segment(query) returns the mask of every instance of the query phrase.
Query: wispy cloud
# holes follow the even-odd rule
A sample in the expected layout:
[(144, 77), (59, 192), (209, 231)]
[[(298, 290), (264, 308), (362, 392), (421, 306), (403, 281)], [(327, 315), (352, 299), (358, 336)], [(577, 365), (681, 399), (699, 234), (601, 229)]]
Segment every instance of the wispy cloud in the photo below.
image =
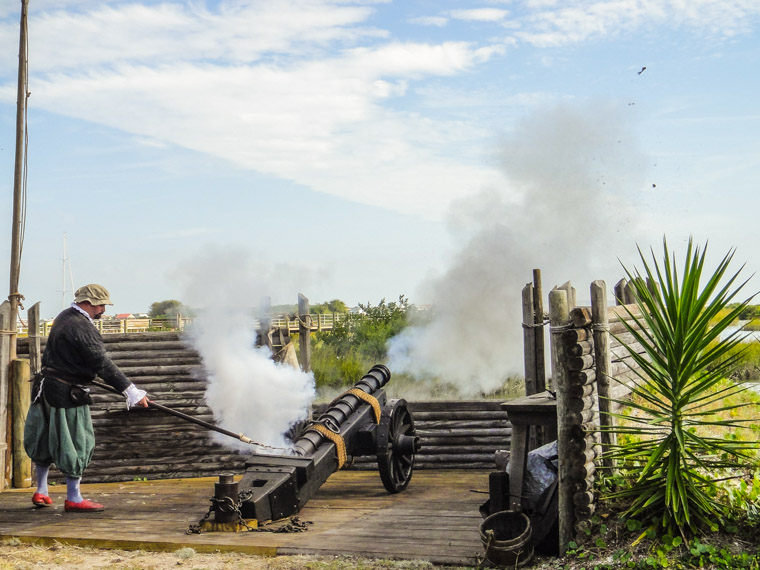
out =
[[(372, 24), (376, 3), (334, 0), (223, 1), (216, 5), (189, 1), (143, 2), (56, 2), (39, 0), (30, 21), (33, 107), (105, 125), (160, 144), (175, 145), (223, 158), (241, 167), (266, 173), (355, 201), (432, 217), (440, 215), (452, 199), (501, 180), (497, 171), (456, 148), (471, 140), (475, 126), (430, 113), (437, 105), (406, 107), (405, 98), (442, 88), (430, 83), (466, 74), (507, 53), (507, 45), (559, 46), (604, 38), (655, 26), (686, 26), (726, 37), (742, 33), (760, 14), (760, 4), (752, 0), (702, 0), (698, 2), (631, 0), (508, 3), (462, 10), (444, 10), (412, 19), (415, 23), (442, 26), (454, 18), (460, 26), (470, 22), (493, 26), (493, 41), (408, 41)], [(18, 19), (8, 16), (0, 25), (0, 99), (14, 102)], [(531, 94), (514, 93), (509, 101), (530, 101)]]
[(671, 28), (692, 28), (717, 37), (731, 37), (751, 30), (750, 19), (760, 17), (760, 4), (747, 0), (701, 0), (697, 2), (686, 2), (674, 0), (571, 0), (567, 2), (555, 3), (539, 2), (530, 10), (520, 15), (521, 29), (515, 35), (522, 41), (538, 47), (553, 47), (607, 38), (659, 26)]
[(469, 21), (490, 22), (499, 22), (508, 16), (509, 12), (506, 10), (494, 8), (477, 8), (475, 9), (469, 9), (453, 10), (448, 13), (454, 19)]
[[(370, 7), (314, 2), (224, 4), (217, 14), (190, 5), (164, 4), (154, 7), (136, 5), (99, 7), (85, 14), (46, 13), (36, 27), (31, 60), (45, 62), (42, 69), (34, 65), (33, 86), (35, 107), (102, 124), (155, 141), (162, 141), (230, 160), (240, 166), (298, 182), (314, 189), (364, 203), (431, 216), (443, 212), (448, 201), (467, 189), (462, 184), (486, 184), (497, 175), (479, 165), (449, 160), (441, 144), (457, 126), (390, 109), (383, 104), (406, 93), (408, 81), (455, 75), (469, 70), (501, 52), (502, 48), (461, 42), (424, 43), (391, 41), (355, 43), (358, 38), (381, 37), (384, 32), (361, 27), (371, 11)], [(8, 83), (2, 93), (8, 99), (14, 96)], [(329, 44), (334, 48), (329, 52), (318, 51)]]
[(449, 22), (449, 18), (442, 16), (421, 16), (408, 19), (410, 23), (426, 26), (444, 27)]

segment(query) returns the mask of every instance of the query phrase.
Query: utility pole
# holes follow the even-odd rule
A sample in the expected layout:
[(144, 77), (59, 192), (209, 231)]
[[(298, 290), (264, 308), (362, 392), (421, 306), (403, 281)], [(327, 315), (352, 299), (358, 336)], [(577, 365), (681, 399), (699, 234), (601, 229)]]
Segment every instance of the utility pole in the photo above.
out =
[(10, 356), (13, 360), (16, 356), (16, 334), (19, 305), (22, 297), (18, 290), (20, 277), (20, 266), (23, 237), (23, 224), (25, 215), (26, 159), (26, 104), (29, 94), (27, 80), (27, 14), (28, 0), (21, 0), (21, 9), (18, 80), (15, 160), (13, 202), (12, 236), (11, 245), (10, 276), (10, 286), (9, 299), (11, 311), (10, 319), (11, 345)]

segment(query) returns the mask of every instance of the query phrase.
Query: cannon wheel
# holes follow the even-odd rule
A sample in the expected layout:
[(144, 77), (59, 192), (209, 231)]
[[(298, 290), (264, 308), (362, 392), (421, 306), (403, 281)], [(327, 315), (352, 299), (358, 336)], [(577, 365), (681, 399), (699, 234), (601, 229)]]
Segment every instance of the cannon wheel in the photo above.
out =
[(380, 422), (377, 429), (377, 459), (380, 476), (384, 486), (391, 493), (397, 493), (406, 489), (412, 476), (415, 451), (416, 434), (413, 419), (407, 407), (407, 402), (403, 399), (393, 399), (388, 401), (388, 405), (383, 407)]

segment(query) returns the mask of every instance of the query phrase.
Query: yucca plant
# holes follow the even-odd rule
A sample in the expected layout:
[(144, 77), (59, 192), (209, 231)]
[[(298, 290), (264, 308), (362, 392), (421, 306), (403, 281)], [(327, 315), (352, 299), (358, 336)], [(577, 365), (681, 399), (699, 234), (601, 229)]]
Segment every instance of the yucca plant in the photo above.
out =
[[(695, 247), (690, 238), (681, 275), (664, 239), (664, 262), (659, 265), (653, 250), (650, 264), (639, 247), (643, 271), (624, 269), (632, 285), (641, 316), (629, 313), (628, 331), (643, 348), (643, 354), (623, 342), (637, 367), (632, 400), (623, 403), (633, 409), (632, 413), (617, 417), (620, 423), (614, 430), (618, 435), (618, 443), (610, 453), (624, 474), (630, 475), (630, 485), (612, 496), (632, 499), (627, 516), (652, 525), (660, 523), (666, 533), (686, 535), (700, 528), (715, 528), (722, 525), (723, 506), (717, 498), (717, 479), (724, 476), (724, 471), (749, 460), (749, 449), (756, 444), (735, 438), (735, 431), (743, 428), (743, 420), (720, 418), (741, 404), (730, 406), (722, 402), (730, 395), (747, 388), (743, 384), (721, 382), (741, 358), (741, 350), (735, 350), (740, 340), (735, 333), (721, 340), (721, 335), (750, 301), (750, 297), (729, 310), (725, 310), (748, 281), (738, 282), (740, 270), (731, 275), (727, 272), (735, 250), (729, 251), (711, 275), (704, 274), (706, 248)], [(700, 285), (704, 275), (707, 283)]]

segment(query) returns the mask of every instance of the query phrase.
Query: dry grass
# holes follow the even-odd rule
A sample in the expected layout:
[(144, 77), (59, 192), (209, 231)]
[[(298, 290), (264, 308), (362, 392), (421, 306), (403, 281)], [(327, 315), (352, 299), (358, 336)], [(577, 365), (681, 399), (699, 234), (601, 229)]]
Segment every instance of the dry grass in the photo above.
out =
[(61, 544), (50, 546), (40, 546), (24, 543), (15, 538), (0, 544), (0, 570), (97, 570), (102, 568), (112, 570), (223, 570), (347, 570), (351, 569), (370, 570), (432, 570), (436, 567), (429, 562), (420, 560), (404, 561), (381, 560), (347, 557), (283, 556), (271, 558), (230, 552), (208, 553), (197, 553), (191, 548), (183, 548), (173, 552), (155, 552), (93, 549)]

